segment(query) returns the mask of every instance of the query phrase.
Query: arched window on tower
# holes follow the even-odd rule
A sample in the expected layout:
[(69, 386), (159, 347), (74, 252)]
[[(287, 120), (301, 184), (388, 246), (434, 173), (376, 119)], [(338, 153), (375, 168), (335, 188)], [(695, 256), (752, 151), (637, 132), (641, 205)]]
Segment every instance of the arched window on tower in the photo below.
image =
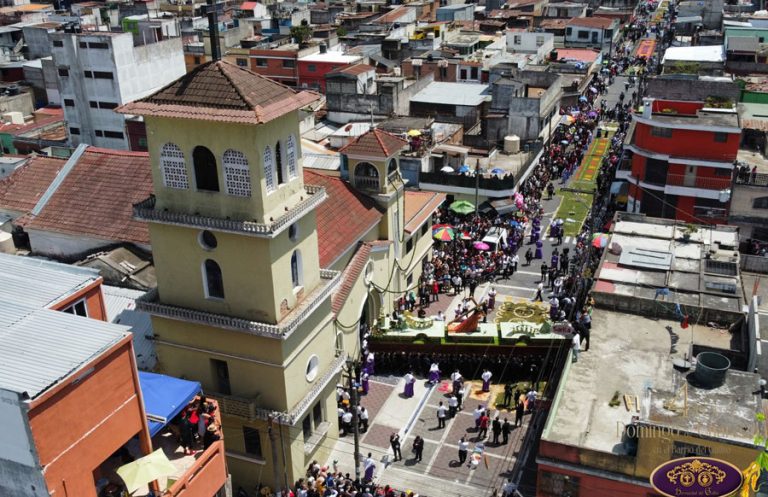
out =
[(395, 173), (397, 172), (398, 168), (397, 160), (393, 158), (390, 160), (388, 164), (387, 173), (388, 178), (392, 178)]
[(275, 161), (277, 177), (277, 181), (278, 185), (285, 183), (286, 179), (286, 175), (283, 169), (284, 163), (283, 165), (282, 148), (280, 141), (278, 141), (275, 146)]
[(366, 162), (360, 162), (355, 166), (354, 175), (356, 188), (379, 190), (380, 187), (379, 182), (379, 176), (378, 171), (373, 164)]
[(215, 156), (209, 149), (203, 146), (197, 146), (193, 151), (193, 157), (196, 185), (198, 190), (217, 192), (220, 191), (219, 186), (219, 182), (218, 171)]
[(164, 186), (169, 188), (184, 189), (189, 189), (189, 184), (188, 177), (184, 155), (181, 149), (176, 145), (172, 143), (167, 143), (161, 148), (160, 161), (160, 166), (162, 174)]
[(303, 284), (302, 265), (300, 250), (295, 250), (291, 257), (291, 276), (293, 289), (300, 286)]
[(288, 172), (289, 180), (296, 178), (298, 173), (297, 162), (297, 153), (295, 139), (293, 135), (290, 135), (286, 143), (286, 159), (288, 168)]
[(263, 156), (263, 166), (267, 193), (270, 193), (276, 190), (275, 177), (275, 166), (271, 148), (267, 146), (264, 151)]
[(218, 263), (210, 259), (206, 259), (203, 265), (203, 280), (205, 291), (205, 296), (208, 298), (215, 298), (224, 299), (224, 290), (222, 272)]
[(251, 188), (250, 173), (248, 161), (243, 152), (231, 149), (227, 149), (223, 155), (223, 162), (225, 185), (225, 190), (227, 194), (236, 196), (247, 197), (251, 197)]

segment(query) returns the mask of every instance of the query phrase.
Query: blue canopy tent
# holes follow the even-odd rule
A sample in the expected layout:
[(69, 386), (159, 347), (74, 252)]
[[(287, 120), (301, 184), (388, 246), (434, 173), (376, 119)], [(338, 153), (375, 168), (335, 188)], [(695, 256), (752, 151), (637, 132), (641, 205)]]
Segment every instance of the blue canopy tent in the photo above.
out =
[(149, 425), (150, 436), (154, 436), (159, 432), (178, 414), (189, 404), (201, 390), (201, 386), (199, 382), (185, 380), (165, 375), (140, 371), (139, 380)]

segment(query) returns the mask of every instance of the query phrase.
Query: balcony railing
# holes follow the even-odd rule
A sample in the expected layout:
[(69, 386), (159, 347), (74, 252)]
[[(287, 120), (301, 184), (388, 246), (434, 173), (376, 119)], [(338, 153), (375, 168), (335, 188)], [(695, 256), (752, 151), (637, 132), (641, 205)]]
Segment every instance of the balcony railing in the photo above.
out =
[(286, 340), (310, 314), (326, 299), (334, 292), (340, 281), (341, 273), (321, 268), (320, 272), (321, 282), (305, 299), (278, 324), (272, 324), (187, 308), (161, 303), (157, 289), (151, 290), (137, 300), (137, 308), (150, 314), (171, 319), (196, 323), (248, 333), (269, 338), (281, 339)]
[(355, 176), (355, 186), (360, 189), (377, 190), (377, 192), (380, 188), (380, 179), (376, 176)]
[(326, 199), (326, 193), (324, 187), (305, 185), (305, 190), (308, 196), (304, 200), (269, 224), (252, 221), (244, 221), (209, 217), (191, 214), (156, 209), (156, 199), (153, 195), (133, 206), (134, 217), (140, 220), (164, 224), (188, 226), (263, 237), (273, 238), (308, 211), (313, 209)]
[[(163, 497), (182, 497), (200, 495), (213, 495), (226, 484), (227, 474), (223, 436), (222, 439), (213, 443), (206, 449), (197, 455), (183, 456), (179, 458), (180, 447), (169, 456), (175, 466), (183, 466), (184, 472), (173, 479), (177, 480), (171, 484)], [(214, 412), (216, 425), (221, 426), (221, 404)], [(189, 459), (189, 465), (183, 463)]]
[(757, 186), (768, 187), (768, 174), (764, 173), (757, 173), (753, 176), (750, 172), (745, 174), (741, 174), (736, 177), (735, 183), (744, 185)]
[(668, 174), (666, 184), (672, 186), (678, 186), (714, 190), (720, 190), (728, 188), (731, 184), (731, 178), (729, 177), (716, 178), (706, 177), (700, 177), (677, 174)]
[[(466, 188), (474, 191), (476, 184), (476, 178), (462, 175), (438, 172), (433, 173), (429, 172), (421, 172), (419, 178), (420, 183), (425, 183)], [(508, 176), (501, 178), (480, 176), (479, 181), (479, 189), (497, 191), (503, 191), (512, 190), (516, 184), (514, 176), (510, 174)]]

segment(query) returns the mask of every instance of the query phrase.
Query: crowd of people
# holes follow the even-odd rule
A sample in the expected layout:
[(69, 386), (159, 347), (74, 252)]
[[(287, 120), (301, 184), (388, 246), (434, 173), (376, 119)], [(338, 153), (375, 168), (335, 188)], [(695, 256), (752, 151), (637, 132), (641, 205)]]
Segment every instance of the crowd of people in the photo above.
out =
[[(657, 66), (655, 58), (636, 57), (632, 53), (633, 44), (651, 32), (662, 41), (671, 34), (657, 27), (648, 20), (656, 7), (656, 2), (644, 1), (638, 5), (638, 20), (624, 29), (611, 58), (602, 71), (594, 75), (586, 93), (575, 106), (560, 109), (561, 120), (529, 175), (521, 182), (513, 199), (516, 208), (509, 214), (461, 215), (444, 208), (437, 210), (433, 223), (451, 225), (455, 234), (454, 239), (435, 243), (431, 260), (426, 263), (419, 283), (395, 301), (396, 316), (405, 311), (424, 313), (429, 306), (443, 295), (473, 297), (479, 284), (510, 278), (524, 264), (531, 265), (540, 260), (541, 277), (537, 297), (549, 300), (552, 320), (567, 320), (575, 330), (573, 341), (574, 357), (589, 348), (591, 299), (588, 293), (603, 247), (592, 245), (592, 235), (607, 229), (617, 206), (610, 191), (633, 109), (640, 99), (646, 74)], [(375, 370), (397, 375), (423, 376), (436, 383), (445, 371), (466, 371), (472, 376), (482, 376), (485, 385), (493, 378), (504, 385), (504, 400), (515, 414), (514, 423), (480, 405), (473, 411), (476, 429), (482, 444), (490, 429), (490, 443), (504, 444), (511, 430), (520, 424), (523, 412), (534, 408), (540, 372), (548, 366), (546, 357), (534, 354), (488, 355), (406, 352), (382, 352), (375, 355), (367, 350), (367, 330), (362, 330), (364, 352), (353, 386), (363, 399), (356, 413), (361, 431), (367, 430), (368, 416), (364, 404), (370, 378)], [(611, 142), (599, 168), (590, 211), (572, 250), (564, 247), (545, 255), (542, 242), (544, 236), (554, 237), (561, 244), (566, 220), (553, 219), (547, 234), (543, 234), (543, 201), (553, 196), (556, 184), (565, 184), (577, 170), (594, 139), (608, 137)], [(296, 482), (294, 495), (300, 497), (340, 496), (347, 497), (413, 497), (415, 493), (374, 483), (375, 462), (369, 453), (363, 464), (366, 473), (359, 480), (339, 470), (335, 460), (331, 468), (312, 462), (304, 478)], [(464, 406), (465, 399), (461, 388), (449, 394), (445, 405), (441, 402), (437, 412), (439, 429)], [(350, 433), (352, 417), (351, 392), (340, 385), (337, 391), (340, 433)], [(632, 74), (616, 103), (610, 106), (603, 97), (618, 74)], [(458, 441), (459, 461), (465, 463), (470, 444), (463, 438)], [(390, 440), (395, 459), (402, 458), (399, 435), (393, 434)], [(514, 391), (512, 382), (529, 381), (530, 391)], [(499, 242), (489, 249), (480, 243), (493, 233)], [(419, 459), (419, 439), (415, 437), (411, 452)], [(611, 129), (600, 125), (611, 121)]]

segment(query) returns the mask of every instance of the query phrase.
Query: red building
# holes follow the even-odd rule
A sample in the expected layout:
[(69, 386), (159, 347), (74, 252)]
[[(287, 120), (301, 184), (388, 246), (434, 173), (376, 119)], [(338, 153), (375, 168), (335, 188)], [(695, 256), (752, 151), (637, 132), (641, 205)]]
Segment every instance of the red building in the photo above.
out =
[(706, 109), (704, 101), (692, 101), (645, 99), (643, 112), (633, 116), (633, 122), (628, 132), (629, 140), (625, 147), (625, 155), (616, 177), (629, 181), (629, 199), (627, 211), (645, 213), (649, 216), (699, 222), (726, 223), (728, 215), (733, 166), (739, 146), (741, 133), (736, 109)]
[(346, 55), (339, 52), (325, 52), (305, 56), (298, 59), (298, 77), (300, 87), (313, 89), (325, 93), (325, 75), (336, 70), (363, 62), (363, 57), (359, 55)]
[(297, 45), (289, 45), (276, 49), (251, 49), (250, 54), (250, 68), (253, 72), (261, 75), (288, 86), (294, 87), (298, 86), (299, 77), (298, 76), (297, 63), (300, 53)]
[[(117, 495), (123, 483), (115, 470), (133, 458), (141, 458), (160, 447), (174, 466), (174, 472), (153, 482), (145, 482), (131, 495), (144, 496), (151, 486), (165, 497), (212, 497), (224, 494), (227, 475), (223, 440), (216, 441), (198, 454), (186, 455), (166, 425), (200, 390), (199, 383), (137, 371), (130, 327), (105, 322), (105, 305), (101, 290), (102, 279), (96, 271), (26, 257), (0, 254), (0, 336), (3, 342), (0, 353), (0, 410), (5, 426), (0, 441), (0, 492), (3, 497), (46, 497), (52, 495), (90, 497)], [(220, 426), (220, 420), (215, 410), (216, 423)]]

